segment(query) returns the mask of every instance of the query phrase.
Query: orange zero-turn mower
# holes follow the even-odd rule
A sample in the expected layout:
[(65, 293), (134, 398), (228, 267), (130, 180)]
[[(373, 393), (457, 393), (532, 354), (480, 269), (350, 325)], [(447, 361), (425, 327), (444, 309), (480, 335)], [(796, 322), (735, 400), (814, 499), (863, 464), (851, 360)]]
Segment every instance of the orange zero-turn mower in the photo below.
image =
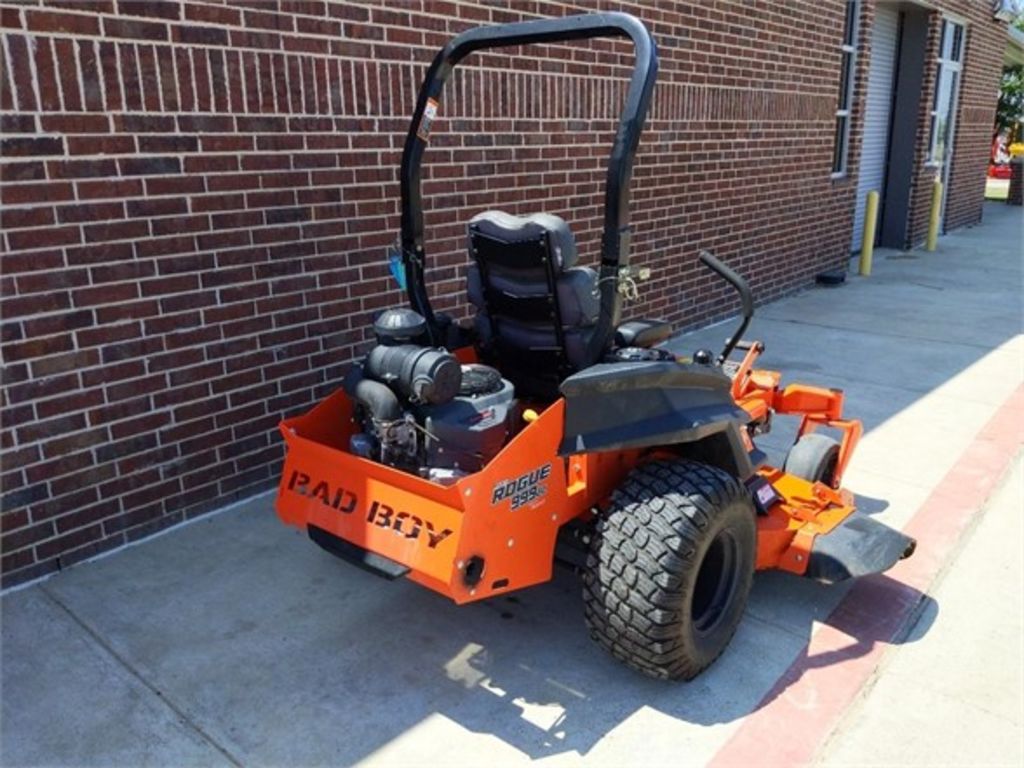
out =
[[(653, 677), (690, 679), (722, 653), (740, 622), (755, 569), (777, 568), (829, 582), (885, 570), (914, 550), (914, 540), (854, 511), (852, 496), (839, 485), (862, 430), (859, 421), (844, 418), (842, 391), (780, 383), (780, 374), (753, 368), (763, 345), (741, 341), (754, 305), (747, 283), (708, 253), (701, 261), (736, 288), (743, 302), (744, 322), (717, 357), (704, 349), (684, 361), (658, 346), (672, 333), (667, 323), (648, 320), (620, 321), (622, 295), (632, 292), (643, 273), (629, 266), (629, 191), (632, 165), (657, 72), (656, 47), (643, 24), (627, 14), (606, 13), (476, 28), (458, 35), (440, 51), (426, 75), (404, 149), (401, 170), (401, 238), (394, 271), (407, 290), (411, 307), (387, 310), (375, 320), (376, 346), (352, 367), (341, 388), (306, 414), (282, 422), (288, 451), (276, 506), (283, 522), (305, 529), (316, 543), (345, 560), (389, 578), (406, 577), (464, 604), (548, 581), (555, 561), (570, 563), (582, 574), (585, 618), (593, 639), (626, 664)], [(497, 211), (480, 212), (468, 224), (467, 292), (476, 320), (465, 327), (432, 310), (426, 286), (420, 165), (446, 80), (457, 63), (475, 50), (611, 36), (629, 38), (635, 47), (635, 63), (607, 170), (600, 269), (578, 266), (575, 240), (565, 220), (549, 214), (515, 216)], [(753, 439), (770, 429), (773, 414), (794, 414), (801, 418), (799, 436), (781, 469), (767, 466)], [(838, 442), (815, 430), (820, 426), (842, 435)]]

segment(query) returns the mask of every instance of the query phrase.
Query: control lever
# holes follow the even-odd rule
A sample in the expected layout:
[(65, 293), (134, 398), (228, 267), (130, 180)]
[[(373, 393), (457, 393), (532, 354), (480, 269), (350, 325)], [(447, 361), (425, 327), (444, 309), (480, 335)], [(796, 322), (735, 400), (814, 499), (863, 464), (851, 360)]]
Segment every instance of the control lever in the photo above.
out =
[(743, 278), (707, 251), (700, 251), (699, 260), (707, 267), (733, 286), (739, 295), (741, 300), (743, 312), (743, 319), (739, 327), (729, 339), (717, 359), (718, 364), (723, 363), (740, 341), (749, 324), (753, 314), (753, 296), (748, 284)]

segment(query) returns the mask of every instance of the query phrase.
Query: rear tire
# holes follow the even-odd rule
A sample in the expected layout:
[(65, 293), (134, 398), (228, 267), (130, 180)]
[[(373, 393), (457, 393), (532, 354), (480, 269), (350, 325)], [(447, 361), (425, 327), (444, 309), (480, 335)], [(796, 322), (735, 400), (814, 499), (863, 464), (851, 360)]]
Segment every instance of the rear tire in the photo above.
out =
[(756, 551), (756, 516), (749, 493), (740, 482), (722, 470), (696, 462), (677, 460), (651, 462), (635, 468), (612, 496), (611, 510), (598, 521), (584, 572), (584, 614), (592, 638), (614, 656), (644, 674), (661, 679), (693, 679), (724, 651), (741, 621), (752, 581)]
[(835, 487), (835, 473), (838, 463), (840, 445), (836, 440), (826, 435), (811, 432), (802, 436), (788, 452), (784, 464), (784, 471), (811, 482), (821, 482), (831, 487)]

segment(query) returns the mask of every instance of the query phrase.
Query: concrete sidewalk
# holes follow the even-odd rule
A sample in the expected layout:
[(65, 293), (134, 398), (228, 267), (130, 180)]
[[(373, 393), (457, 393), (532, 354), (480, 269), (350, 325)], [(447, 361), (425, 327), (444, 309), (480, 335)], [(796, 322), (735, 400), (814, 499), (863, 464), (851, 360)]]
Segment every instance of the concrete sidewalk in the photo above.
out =
[(961, 553), (949, 567), (909, 631), (905, 644), (882, 665), (868, 690), (854, 706), (823, 752), (821, 763), (826, 766), (893, 765), (1024, 766), (1024, 713), (1021, 695), (1024, 664), (1022, 653), (1021, 582), (1024, 577), (1021, 556), (1024, 481), (1020, 456), (973, 531), (968, 535)]
[[(585, 635), (576, 577), (560, 572), (552, 583), (462, 609), (409, 582), (384, 582), (331, 558), (273, 516), (271, 496), (265, 496), (3, 597), (0, 759), (4, 765), (519, 765), (534, 759), (558, 765), (702, 765), (714, 759), (753, 715), (762, 716), (776, 702), (767, 695), (830, 617), (850, 587), (828, 587), (777, 572), (758, 575), (744, 622), (726, 654), (692, 684), (663, 684), (641, 678), (602, 653)], [(762, 308), (747, 335), (767, 342), (764, 364), (795, 380), (846, 388), (848, 413), (864, 419), (866, 433), (846, 479), (864, 511), (901, 528), (950, 472), (979, 433), (1024, 381), (1021, 317), (1021, 210), (988, 205), (984, 225), (942, 238), (939, 253), (879, 253), (871, 279), (852, 278), (842, 289), (815, 289)], [(1020, 764), (1021, 696), (1020, 469), (973, 517), (976, 526), (944, 568), (945, 578), (917, 596), (920, 618), (885, 655), (877, 672), (817, 757), (828, 765)], [(717, 348), (731, 326), (720, 326), (676, 340), (677, 349)], [(762, 444), (778, 461), (796, 427), (781, 420)], [(869, 649), (881, 642), (869, 634), (852, 640)], [(803, 723), (781, 723), (780, 740)], [(1014, 456), (994, 457), (1008, 467)]]

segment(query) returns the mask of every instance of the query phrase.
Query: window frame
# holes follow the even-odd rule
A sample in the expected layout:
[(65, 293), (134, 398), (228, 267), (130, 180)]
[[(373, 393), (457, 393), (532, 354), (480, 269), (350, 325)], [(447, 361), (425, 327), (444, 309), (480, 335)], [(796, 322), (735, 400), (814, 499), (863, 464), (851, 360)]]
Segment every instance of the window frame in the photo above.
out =
[[(849, 150), (852, 121), (858, 46), (860, 31), (860, 17), (861, 5), (860, 0), (846, 0), (843, 35), (840, 47), (840, 70), (842, 74), (844, 60), (848, 59), (845, 76), (841, 78), (840, 86), (835, 114), (833, 151), (830, 178), (836, 180), (847, 177), (849, 166)], [(840, 120), (843, 124), (840, 130)]]
[[(929, 132), (926, 165), (937, 168), (943, 167), (951, 147), (955, 125), (955, 114), (947, 126), (943, 147), (943, 157), (936, 157), (936, 145), (938, 137), (937, 126), (940, 112), (938, 103), (944, 74), (950, 74), (949, 109), (955, 113), (959, 105), (959, 91), (962, 86), (962, 73), (967, 37), (967, 25), (959, 19), (943, 15), (939, 35), (939, 47), (936, 63), (933, 97), (929, 109)], [(959, 47), (954, 46), (957, 41), (955, 28), (959, 28)], [(947, 30), (949, 30), (949, 49), (947, 57)]]

